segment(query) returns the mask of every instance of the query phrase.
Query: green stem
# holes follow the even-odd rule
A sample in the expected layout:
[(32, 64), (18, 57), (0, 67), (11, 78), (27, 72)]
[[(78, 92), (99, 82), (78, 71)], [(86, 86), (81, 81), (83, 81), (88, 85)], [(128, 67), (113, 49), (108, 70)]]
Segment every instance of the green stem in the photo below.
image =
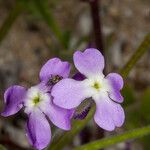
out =
[(150, 32), (144, 39), (143, 41), (133, 55), (127, 63), (121, 70), (120, 72), (123, 78), (127, 77), (127, 76), (132, 68), (133, 68), (136, 63), (140, 58), (141, 57), (142, 57), (145, 52), (150, 49)]
[(15, 3), (17, 4), (13, 7), (8, 16), (2, 25), (0, 29), (0, 44), (5, 37), (15, 21), (21, 12), (22, 11), (22, 7), (20, 3), (18, 2)]
[(66, 141), (68, 143), (70, 143), (74, 137), (79, 131), (83, 129), (86, 124), (90, 121), (95, 111), (95, 105), (90, 111), (86, 118), (84, 120), (80, 121), (78, 120), (74, 120), (72, 124), (73, 124), (72, 127), (72, 129), (68, 132), (67, 132), (60, 137), (58, 138), (60, 139), (56, 139), (55, 142), (53, 142), (50, 146), (49, 150), (61, 150), (63, 146), (64, 147), (66, 145)]
[(44, 4), (42, 0), (33, 0), (35, 4), (35, 5), (43, 18), (50, 28), (57, 38), (58, 40), (62, 45), (64, 47), (66, 46), (63, 38), (63, 35), (58, 25), (51, 12), (50, 12), (48, 7), (46, 7), (48, 6)]
[(146, 135), (150, 134), (150, 126), (148, 126), (146, 127), (140, 128), (130, 131), (124, 133), (119, 135), (107, 138), (106, 138), (92, 142), (88, 144), (86, 144), (82, 146), (76, 148), (73, 150), (96, 150), (107, 147), (114, 144), (122, 142), (128, 140), (136, 138), (139, 138)]

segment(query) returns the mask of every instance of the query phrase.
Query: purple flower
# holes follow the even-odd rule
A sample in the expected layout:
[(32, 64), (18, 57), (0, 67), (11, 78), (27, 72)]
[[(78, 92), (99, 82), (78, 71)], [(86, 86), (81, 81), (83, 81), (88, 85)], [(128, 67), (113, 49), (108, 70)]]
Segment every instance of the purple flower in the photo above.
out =
[(70, 109), (74, 108), (80, 105), (81, 102), (87, 98), (93, 97), (92, 98), (96, 104), (96, 111), (94, 115), (94, 119), (97, 124), (102, 128), (106, 130), (111, 131), (115, 129), (115, 127), (120, 127), (123, 123), (125, 118), (124, 111), (120, 104), (119, 103), (123, 102), (123, 98), (121, 95), (120, 90), (122, 89), (123, 85), (123, 80), (121, 76), (119, 74), (115, 73), (111, 73), (109, 74), (105, 77), (103, 73), (104, 65), (104, 58), (102, 54), (96, 49), (92, 48), (88, 48), (84, 52), (78, 51), (74, 53), (74, 63), (79, 72), (85, 76), (86, 78), (82, 80), (81, 81), (67, 78), (62, 80), (54, 86), (51, 93), (54, 98), (54, 103), (59, 106), (63, 108)]
[(53, 103), (53, 99), (51, 95), (51, 87), (62, 79), (68, 77), (68, 76), (70, 72), (70, 66), (67, 62), (63, 62), (59, 59), (57, 58), (53, 58), (48, 61), (42, 68), (40, 72), (40, 77), (41, 83), (26, 90), (24, 87), (16, 85), (9, 87), (5, 92), (4, 97), (5, 107), (3, 113), (2, 111), (2, 116), (8, 116), (12, 115), (16, 113), (23, 107), (25, 112), (28, 116), (28, 120), (26, 126), (26, 128), (27, 136), (31, 145), (36, 148), (40, 150), (46, 147), (49, 143), (51, 139), (51, 131), (50, 126), (47, 119), (48, 119), (55, 125), (60, 128), (65, 130), (69, 130), (71, 127), (70, 120), (73, 114), (74, 110), (73, 109), (67, 110), (69, 109), (64, 109), (57, 106)]

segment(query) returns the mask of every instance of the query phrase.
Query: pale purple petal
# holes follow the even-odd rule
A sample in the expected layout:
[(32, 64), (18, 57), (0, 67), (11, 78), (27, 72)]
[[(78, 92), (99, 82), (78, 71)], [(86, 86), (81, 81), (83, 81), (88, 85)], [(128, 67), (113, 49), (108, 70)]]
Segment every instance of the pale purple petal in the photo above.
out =
[(96, 111), (94, 117), (95, 122), (102, 128), (106, 130), (111, 131), (115, 129), (115, 127), (121, 127), (123, 125), (125, 117), (124, 111), (120, 104), (118, 104), (114, 102), (110, 99), (109, 98), (108, 96), (101, 95), (101, 96), (98, 100), (94, 101), (96, 102)]
[(4, 111), (0, 114), (3, 116), (7, 116), (12, 115), (16, 113), (22, 108), (25, 94), (26, 94), (26, 89), (24, 87), (16, 85), (10, 87), (5, 91), (4, 96), (4, 100), (5, 104)]
[(26, 127), (27, 136), (31, 145), (36, 148), (36, 149), (41, 150), (48, 146), (49, 143), (51, 139), (51, 131), (50, 126), (44, 114), (38, 110), (35, 110), (37, 111), (31, 113), (29, 116), (29, 117)]
[(83, 74), (87, 77), (87, 76), (91, 76), (97, 74), (101, 74), (104, 68), (104, 58), (102, 54), (98, 50), (93, 48), (88, 48), (90, 49), (87, 49), (83, 52), (79, 51), (75, 52), (74, 55), (73, 60), (74, 58), (74, 63), (79, 72)]
[(55, 58), (48, 60), (43, 66), (41, 69), (40, 74), (40, 80), (46, 80), (50, 79), (52, 75), (55, 76), (53, 75), (58, 75), (64, 78), (68, 77), (70, 72), (70, 64), (68, 62), (64, 62), (62, 61), (58, 58)]
[(110, 98), (115, 101), (120, 103), (123, 102), (123, 98), (120, 92), (120, 91), (123, 87), (123, 79), (119, 74), (115, 73), (111, 73), (107, 75), (106, 78), (109, 82), (111, 86), (111, 87), (110, 91), (108, 91)]
[(82, 81), (78, 81), (71, 79), (64, 79), (60, 81), (52, 88), (52, 92), (51, 93), (54, 98), (53, 102), (57, 105), (63, 108), (70, 109), (77, 107), (86, 97), (87, 99), (87, 96), (85, 92), (84, 93), (84, 88), (85, 88), (83, 84), (82, 85)]
[(57, 106), (53, 103), (52, 102), (51, 100), (48, 105), (47, 103), (47, 107), (45, 111), (44, 109), (44, 112), (49, 118), (52, 123), (58, 127), (65, 130), (70, 130), (71, 128), (71, 119), (73, 115), (74, 111), (73, 109), (68, 110), (66, 109), (61, 108)]
[(47, 80), (46, 82), (45, 80), (41, 82), (34, 87), (36, 87), (41, 91), (44, 93), (47, 93), (51, 91), (51, 86), (48, 86), (47, 84)]

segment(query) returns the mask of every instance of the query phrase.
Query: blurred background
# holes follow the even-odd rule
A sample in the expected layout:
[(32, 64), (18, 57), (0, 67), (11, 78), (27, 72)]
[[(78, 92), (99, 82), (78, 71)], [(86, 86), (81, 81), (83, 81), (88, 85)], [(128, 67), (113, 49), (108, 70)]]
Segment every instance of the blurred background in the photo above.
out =
[[(59, 57), (65, 60), (72, 62), (72, 55), (75, 50), (83, 50), (88, 47), (96, 47), (105, 55), (106, 61), (106, 73), (113, 72), (118, 72), (127, 62), (146, 35), (150, 30), (150, 0), (88, 0), (24, 0), (0, 0), (0, 110), (2, 111), (4, 105), (3, 100), (3, 94), (6, 88), (14, 84), (19, 84), (23, 86), (29, 87), (38, 83), (38, 76), (41, 66), (49, 59), (53, 57)], [(126, 120), (124, 126), (115, 130), (114, 132), (105, 132), (103, 136), (108, 136), (138, 127), (141, 127), (150, 123), (150, 51), (148, 51), (136, 65), (132, 70), (125, 82), (125, 86), (122, 92), (125, 98), (124, 105), (126, 116)], [(0, 144), (4, 145), (7, 150), (28, 150), (32, 149), (28, 143), (25, 134), (24, 126), (27, 117), (21, 112), (9, 118), (0, 117)], [(63, 149), (69, 150), (73, 149), (73, 147), (101, 138), (101, 132), (92, 119), (81, 132), (74, 137), (73, 141)], [(140, 139), (118, 144), (105, 149), (109, 150), (150, 150), (150, 136), (148, 136)], [(53, 129), (53, 136), (57, 136), (59, 130)], [(72, 75), (75, 72), (73, 68)]]

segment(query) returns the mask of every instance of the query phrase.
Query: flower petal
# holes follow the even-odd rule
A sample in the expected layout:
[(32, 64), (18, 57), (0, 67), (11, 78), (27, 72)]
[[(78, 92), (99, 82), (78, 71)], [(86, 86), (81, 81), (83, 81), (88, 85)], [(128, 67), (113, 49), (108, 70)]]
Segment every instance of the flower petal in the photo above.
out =
[(96, 102), (96, 111), (94, 117), (95, 122), (102, 128), (106, 130), (111, 131), (115, 129), (115, 127), (121, 127), (124, 122), (125, 116), (124, 111), (120, 104), (118, 104), (114, 102), (110, 99), (109, 98), (109, 97), (105, 95), (101, 95), (101, 96), (98, 101), (97, 99), (95, 102)]
[(78, 81), (71, 79), (64, 79), (60, 81), (52, 88), (52, 92), (51, 93), (54, 98), (53, 102), (60, 107), (68, 109), (71, 109), (77, 107), (84, 99), (88, 97), (84, 91), (84, 87), (85, 88), (83, 84), (82, 85), (82, 81)]
[(28, 123), (27, 121), (26, 128), (27, 136), (31, 145), (37, 149), (40, 150), (44, 148), (49, 144), (51, 137), (51, 131), (50, 126), (46, 118), (45, 117), (45, 116), (41, 111), (37, 110), (33, 112), (29, 115)]
[(107, 75), (106, 78), (109, 82), (111, 86), (111, 87), (110, 91), (108, 91), (110, 98), (117, 102), (121, 103), (122, 101), (123, 103), (123, 98), (120, 92), (120, 91), (123, 87), (123, 79), (119, 74), (115, 73), (111, 73)]
[(79, 73), (77, 73), (73, 76), (73, 80), (74, 79), (78, 81), (81, 81), (85, 79), (86, 77), (82, 74), (78, 72)]
[(88, 48), (90, 49), (87, 49), (83, 52), (79, 51), (75, 52), (74, 55), (73, 60), (74, 58), (74, 63), (76, 67), (79, 71), (80, 72), (86, 76), (91, 76), (97, 74), (101, 74), (104, 68), (104, 58), (102, 54), (98, 50), (93, 48)]
[(70, 64), (68, 62), (64, 62), (62, 61), (58, 58), (55, 58), (48, 60), (41, 69), (40, 72), (40, 76), (39, 74), (41, 82), (43, 80), (48, 80), (51, 76), (52, 75), (58, 75), (64, 78), (68, 77), (70, 72)]
[(48, 105), (47, 103), (47, 107), (45, 111), (44, 109), (44, 112), (49, 118), (53, 124), (62, 129), (66, 130), (70, 130), (71, 128), (71, 119), (73, 115), (74, 111), (73, 109), (68, 110), (66, 109), (61, 108), (57, 106), (51, 101), (51, 103), (50, 101)]
[(12, 115), (16, 113), (21, 109), (23, 105), (22, 106), (24, 99), (24, 97), (26, 93), (26, 89), (24, 87), (16, 85), (10, 87), (5, 91), (4, 96), (4, 100), (5, 104), (4, 111), (0, 114), (3, 116), (7, 116)]

